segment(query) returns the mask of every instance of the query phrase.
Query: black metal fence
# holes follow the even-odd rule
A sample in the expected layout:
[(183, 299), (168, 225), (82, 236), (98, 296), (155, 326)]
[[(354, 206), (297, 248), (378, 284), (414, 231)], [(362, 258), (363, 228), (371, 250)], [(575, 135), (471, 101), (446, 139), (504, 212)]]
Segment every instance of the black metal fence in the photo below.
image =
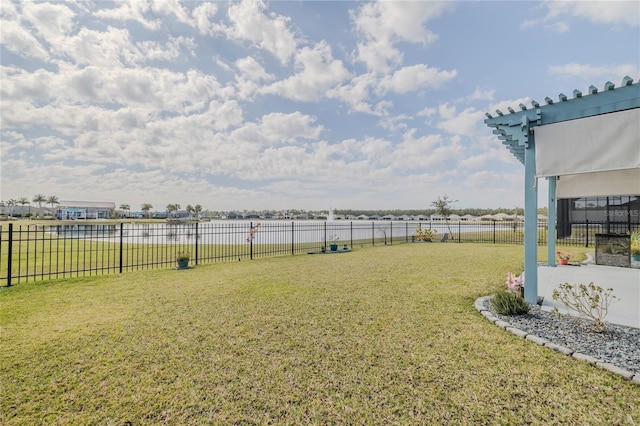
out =
[[(0, 226), (0, 286), (10, 286), (22, 282), (115, 273), (137, 270), (174, 267), (178, 253), (189, 252), (191, 265), (224, 261), (234, 261), (271, 256), (292, 255), (326, 251), (333, 243), (348, 248), (416, 242), (416, 227), (435, 231), (434, 241), (439, 241), (446, 234), (446, 241), (459, 243), (470, 242), (501, 244), (522, 244), (524, 239), (523, 222), (459, 222), (437, 221), (422, 222), (362, 221), (346, 222), (294, 221), (290, 222), (276, 221), (251, 222), (247, 221), (217, 221), (191, 224), (147, 223), (92, 224), (9, 224)], [(629, 232), (627, 225), (612, 228), (611, 224), (595, 223), (574, 224), (572, 235), (556, 243), (567, 245), (594, 246), (596, 233)], [(538, 242), (542, 245), (547, 243), (547, 222), (541, 221), (538, 225)]]

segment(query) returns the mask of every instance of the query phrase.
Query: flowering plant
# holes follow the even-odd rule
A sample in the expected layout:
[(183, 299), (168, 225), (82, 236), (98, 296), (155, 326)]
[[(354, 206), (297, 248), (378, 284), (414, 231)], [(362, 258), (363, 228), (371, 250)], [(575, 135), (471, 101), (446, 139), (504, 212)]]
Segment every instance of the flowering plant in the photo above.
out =
[(190, 258), (190, 253), (187, 251), (178, 251), (176, 255), (176, 260), (179, 261), (188, 261)]
[(508, 272), (507, 277), (506, 284), (508, 289), (512, 291), (517, 291), (521, 288), (524, 287), (524, 283), (522, 277), (513, 275), (511, 272)]
[(572, 257), (573, 256), (569, 253), (564, 253), (560, 251), (556, 251), (556, 254), (560, 260), (570, 260)]

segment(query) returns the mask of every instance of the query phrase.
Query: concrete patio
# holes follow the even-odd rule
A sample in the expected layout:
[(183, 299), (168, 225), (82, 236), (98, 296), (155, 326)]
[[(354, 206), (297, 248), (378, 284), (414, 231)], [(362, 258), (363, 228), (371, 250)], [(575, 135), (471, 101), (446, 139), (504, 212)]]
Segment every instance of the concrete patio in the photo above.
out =
[(562, 283), (567, 282), (572, 285), (593, 283), (605, 289), (613, 288), (613, 295), (620, 299), (614, 301), (610, 306), (608, 314), (605, 319), (608, 323), (640, 328), (640, 269), (604, 266), (587, 263), (563, 266), (554, 266), (538, 265), (538, 296), (544, 298), (542, 309), (549, 311), (556, 307), (562, 313), (568, 313), (564, 306), (552, 298), (553, 291)]

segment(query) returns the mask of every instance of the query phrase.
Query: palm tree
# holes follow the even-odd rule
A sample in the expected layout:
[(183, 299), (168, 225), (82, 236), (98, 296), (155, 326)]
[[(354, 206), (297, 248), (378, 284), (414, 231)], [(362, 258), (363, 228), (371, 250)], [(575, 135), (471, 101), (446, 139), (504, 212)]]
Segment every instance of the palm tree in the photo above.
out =
[(149, 212), (153, 207), (151, 204), (147, 203), (143, 203), (141, 206), (141, 210), (146, 213), (147, 218), (151, 217)]
[[(21, 197), (21, 198), (17, 200), (17, 204), (19, 204), (22, 206), (21, 213), (21, 217), (24, 217), (24, 213), (23, 211), (24, 205), (29, 204), (30, 204), (30, 201), (25, 197)], [(27, 216), (30, 216), (30, 207), (29, 210), (29, 215)]]
[(52, 195), (47, 198), (46, 202), (51, 205), (52, 209), (52, 211), (55, 207), (55, 205), (59, 204), (59, 200), (58, 197)]
[(17, 201), (14, 199), (10, 199), (6, 201), (6, 206), (10, 207), (9, 208), (9, 217), (12, 217), (13, 215), (13, 207), (17, 205)]
[(38, 207), (41, 208), (43, 203), (47, 201), (47, 199), (44, 195), (40, 194), (38, 194), (33, 197), (32, 201), (38, 204)]
[(38, 204), (38, 211), (36, 215), (37, 216), (38, 216), (42, 208), (42, 203), (45, 203), (47, 200), (45, 196), (41, 194), (38, 194), (34, 196), (32, 200), (33, 202)]

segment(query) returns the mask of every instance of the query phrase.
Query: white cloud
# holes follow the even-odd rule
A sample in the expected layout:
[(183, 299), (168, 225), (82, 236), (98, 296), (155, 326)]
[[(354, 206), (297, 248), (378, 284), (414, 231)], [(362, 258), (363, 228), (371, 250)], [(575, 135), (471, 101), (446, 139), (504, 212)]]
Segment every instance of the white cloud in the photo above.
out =
[(247, 76), (250, 80), (255, 81), (269, 81), (274, 80), (275, 76), (266, 72), (262, 65), (254, 58), (250, 56), (236, 60), (235, 64), (237, 68), (241, 71), (242, 75)]
[(64, 4), (26, 2), (23, 5), (23, 18), (27, 21), (32, 24), (39, 36), (46, 40), (50, 45), (54, 46), (59, 40), (67, 35), (73, 30), (75, 13)]
[(0, 25), (0, 43), (13, 53), (23, 56), (45, 60), (49, 59), (49, 55), (35, 37), (26, 29), (20, 26), (17, 21), (7, 20), (3, 20), (2, 25)]
[(398, 93), (405, 93), (413, 91), (417, 91), (426, 88), (437, 89), (447, 82), (453, 79), (457, 74), (457, 70), (449, 71), (441, 71), (436, 68), (431, 68), (423, 64), (404, 67), (390, 75), (386, 75), (380, 82), (378, 86), (378, 92), (384, 93), (390, 91)]
[(378, 120), (378, 125), (382, 128), (392, 132), (395, 132), (403, 130), (407, 130), (407, 125), (406, 121), (410, 120), (413, 118), (406, 114), (402, 114), (393, 116), (385, 114)]
[(486, 100), (490, 101), (494, 99), (495, 90), (481, 90), (480, 88), (476, 87), (473, 93), (468, 97), (467, 96), (467, 100), (471, 101), (478, 100)]
[(245, 0), (240, 3), (231, 3), (227, 11), (232, 25), (221, 30), (231, 39), (244, 40), (250, 41), (256, 46), (270, 52), (278, 58), (282, 64), (287, 64), (296, 49), (297, 43), (294, 34), (288, 29), (290, 18), (273, 14), (267, 16), (264, 12), (266, 5), (261, 1)]
[(478, 126), (482, 123), (482, 119), (485, 114), (481, 111), (476, 111), (475, 108), (466, 108), (462, 111), (458, 113), (454, 106), (451, 107), (447, 104), (441, 104), (438, 110), (441, 118), (438, 122), (437, 127), (449, 133), (454, 134), (472, 136), (478, 134), (479, 130)]
[(263, 116), (259, 122), (255, 123), (248, 123), (232, 132), (229, 137), (232, 141), (252, 144), (256, 150), (260, 150), (264, 147), (269, 146), (295, 144), (300, 140), (314, 140), (318, 138), (323, 130), (323, 126), (314, 126), (315, 119), (299, 112), (289, 114), (281, 113), (271, 113)]
[(570, 24), (562, 18), (579, 18), (601, 25), (638, 27), (640, 24), (640, 9), (636, 1), (612, 1), (608, 2), (600, 1), (546, 1), (540, 5), (547, 10), (545, 17), (525, 20), (521, 25), (521, 29), (534, 29), (538, 27), (557, 33), (564, 33), (570, 31)]
[(195, 43), (193, 38), (188, 38), (181, 36), (177, 37), (169, 37), (169, 41), (164, 44), (149, 40), (136, 43), (136, 46), (140, 53), (144, 58), (144, 62), (158, 60), (170, 61), (176, 59), (181, 55), (183, 46), (191, 55), (194, 55)]
[(366, 3), (359, 8), (357, 12), (352, 11), (351, 16), (356, 32), (360, 38), (357, 59), (366, 64), (369, 70), (377, 72), (387, 72), (396, 66), (402, 63), (403, 55), (395, 46), (398, 42), (406, 42), (430, 44), (437, 40), (437, 35), (425, 27), (425, 23), (440, 16), (452, 7), (452, 3), (444, 2), (384, 2)]
[(91, 30), (83, 26), (77, 34), (61, 39), (51, 48), (51, 52), (64, 59), (69, 59), (78, 65), (91, 65), (107, 68), (119, 68), (125, 65), (132, 65), (144, 61), (144, 57), (131, 41), (129, 30), (109, 27), (104, 31)]
[(240, 74), (235, 76), (237, 93), (240, 99), (251, 99), (261, 88), (262, 81), (271, 81), (275, 79), (274, 75), (267, 72), (266, 71), (261, 64), (252, 57), (247, 57), (236, 60), (235, 65), (240, 72)]
[(370, 93), (370, 89), (377, 84), (378, 79), (374, 73), (365, 73), (353, 77), (347, 84), (341, 85), (332, 89), (327, 92), (327, 96), (331, 98), (336, 98), (350, 106), (351, 111), (379, 115), (379, 112), (374, 111), (369, 101)]
[(547, 18), (550, 19), (565, 15), (582, 18), (598, 24), (620, 24), (635, 27), (640, 26), (640, 8), (636, 2), (632, 1), (612, 1), (608, 2), (600, 1), (553, 1), (544, 3), (548, 10)]
[[(105, 8), (97, 10), (94, 14), (94, 16), (102, 18), (125, 22), (128, 21), (134, 21), (139, 23), (146, 28), (152, 30), (158, 30), (161, 25), (161, 20), (157, 19), (153, 20), (148, 20), (144, 15), (149, 12), (151, 8), (147, 1), (124, 1), (126, 2), (116, 3), (120, 6), (113, 8)], [(98, 3), (104, 5), (110, 3)]]
[(417, 113), (415, 114), (418, 116), (430, 117), (434, 115), (437, 111), (435, 108), (429, 107), (427, 108), (425, 108)]
[(289, 114), (279, 113), (271, 113), (262, 117), (260, 128), (264, 135), (273, 142), (282, 141), (291, 142), (300, 138), (309, 139), (317, 139), (323, 130), (322, 126), (314, 127), (315, 119), (299, 112)]
[(152, 0), (151, 5), (151, 9), (156, 13), (163, 14), (172, 18), (176, 18), (180, 22), (193, 26), (194, 22), (186, 8), (184, 8), (178, 0)]
[(201, 35), (214, 35), (217, 30), (218, 26), (211, 22), (210, 18), (214, 17), (217, 13), (218, 7), (216, 3), (201, 3), (193, 10), (192, 14), (194, 22), (194, 25), (198, 30)]
[[(640, 76), (640, 69), (637, 64), (615, 64), (596, 66), (588, 64), (569, 63), (562, 65), (549, 65), (548, 68), (551, 73), (567, 77), (591, 80), (619, 78), (623, 76)], [(618, 80), (613, 83), (619, 84)]]
[(415, 138), (416, 129), (411, 129), (404, 134), (401, 142), (394, 147), (392, 165), (399, 170), (425, 169), (423, 168), (437, 169), (443, 166), (445, 161), (451, 158), (458, 151), (457, 144), (445, 144), (443, 138), (438, 134), (427, 135)]
[(307, 102), (318, 101), (323, 97), (328, 96), (333, 92), (326, 92), (335, 87), (341, 82), (350, 77), (350, 73), (346, 69), (341, 61), (333, 58), (330, 46), (325, 42), (321, 42), (312, 47), (304, 47), (295, 54), (295, 66), (298, 71), (290, 77), (284, 80), (276, 82), (264, 88), (260, 92), (266, 94), (275, 94), (290, 99)]

